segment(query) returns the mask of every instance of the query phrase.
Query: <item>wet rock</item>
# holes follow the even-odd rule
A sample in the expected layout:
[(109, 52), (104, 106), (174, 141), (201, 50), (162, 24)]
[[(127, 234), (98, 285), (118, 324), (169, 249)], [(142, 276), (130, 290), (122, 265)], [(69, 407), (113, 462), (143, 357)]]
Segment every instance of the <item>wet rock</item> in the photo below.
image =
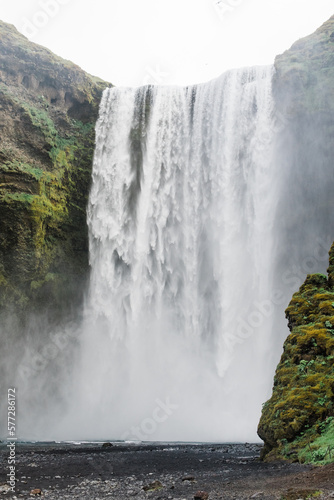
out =
[(109, 448), (113, 446), (113, 444), (109, 442), (106, 442), (102, 444), (102, 448)]
[(207, 500), (209, 498), (209, 494), (206, 492), (202, 491), (198, 491), (194, 496), (194, 500)]
[(163, 488), (163, 486), (161, 482), (157, 480), (145, 486), (144, 485), (143, 490), (146, 492), (156, 491)]
[(9, 485), (5, 484), (1, 484), (3, 485), (0, 485), (0, 493), (4, 493), (5, 494), (11, 489)]
[(31, 490), (30, 495), (38, 496), (39, 494), (39, 496), (43, 494), (42, 493), (41, 489), (37, 489), (39, 488)]

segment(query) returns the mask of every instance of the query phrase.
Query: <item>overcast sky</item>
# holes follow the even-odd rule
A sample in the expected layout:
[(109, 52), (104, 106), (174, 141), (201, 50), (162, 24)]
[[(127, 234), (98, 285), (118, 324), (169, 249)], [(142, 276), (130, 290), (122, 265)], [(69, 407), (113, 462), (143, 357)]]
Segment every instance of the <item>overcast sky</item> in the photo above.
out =
[(334, 13), (333, 0), (88, 0), (0, 0), (0, 19), (13, 24), (33, 41), (47, 47), (57, 54), (76, 63), (88, 72), (120, 86), (137, 86), (148, 83), (173, 84), (182, 85), (206, 81), (217, 76), (227, 69), (235, 67), (273, 63), (275, 56), (289, 48), (294, 41), (311, 33)]

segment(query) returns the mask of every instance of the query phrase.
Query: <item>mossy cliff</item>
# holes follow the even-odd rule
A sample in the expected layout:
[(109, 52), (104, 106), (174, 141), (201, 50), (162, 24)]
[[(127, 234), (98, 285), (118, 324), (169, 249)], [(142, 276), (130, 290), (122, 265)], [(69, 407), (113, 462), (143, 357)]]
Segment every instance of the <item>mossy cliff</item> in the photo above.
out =
[(286, 109), (289, 120), (298, 115), (302, 115), (306, 113), (314, 119), (316, 113), (330, 115), (334, 110), (334, 15), (329, 20), (322, 25), (316, 32), (295, 42), (291, 48), (281, 55), (277, 56), (275, 62), (276, 74), (274, 78), (274, 93), (282, 111)]
[(286, 311), (291, 332), (284, 344), (284, 351), (275, 374), (272, 398), (264, 404), (261, 418), (258, 429), (259, 436), (266, 442), (264, 453), (273, 458), (282, 456), (302, 461), (309, 460), (318, 461), (334, 459), (334, 294), (334, 243), (330, 252), (330, 265), (327, 276), (320, 274), (308, 275), (304, 283), (293, 297)]
[(0, 22), (0, 264), (0, 310), (11, 309), (14, 305), (16, 311), (52, 309), (64, 312), (79, 300), (88, 271), (88, 243), (86, 219), (86, 208), (95, 138), (95, 124), (102, 92), (109, 84), (87, 74), (77, 66), (56, 56), (47, 49), (30, 42), (11, 25)]
[[(334, 210), (332, 189), (334, 149), (334, 15), (313, 34), (295, 43), (290, 50), (277, 57), (275, 62), (276, 70), (273, 87), (281, 128), (279, 147), (282, 169), (282, 181), (286, 187), (283, 208), (278, 210), (278, 222), (281, 226), (281, 247), (290, 249), (281, 257), (280, 268), (282, 272), (291, 265), (289, 252), (294, 260), (297, 257), (289, 245), (290, 233), (298, 234), (301, 246), (308, 244), (315, 228), (321, 228), (333, 237), (332, 231)], [(262, 453), (266, 459), (287, 458), (293, 460), (321, 463), (334, 460), (334, 246), (331, 247), (328, 276), (321, 274), (309, 274), (298, 292), (294, 294), (286, 312), (290, 333), (284, 344), (284, 351), (276, 371), (272, 396), (264, 405), (257, 433), (266, 442)], [(284, 220), (285, 212), (291, 215)]]

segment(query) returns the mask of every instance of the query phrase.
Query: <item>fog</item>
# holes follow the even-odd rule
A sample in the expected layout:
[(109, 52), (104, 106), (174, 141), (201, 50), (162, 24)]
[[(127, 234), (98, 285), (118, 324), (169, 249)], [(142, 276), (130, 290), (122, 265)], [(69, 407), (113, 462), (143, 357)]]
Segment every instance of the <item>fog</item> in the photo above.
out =
[[(274, 371), (288, 332), (284, 312), (292, 296), (308, 273), (325, 272), (328, 262), (328, 251), (334, 238), (332, 200), (333, 175), (331, 163), (333, 144), (327, 139), (331, 119), (324, 111), (313, 121), (288, 116), (275, 108), (272, 96), (273, 67), (258, 67), (228, 72), (210, 83), (191, 87), (152, 87), (113, 89), (105, 91), (101, 105), (87, 222), (89, 227), (91, 276), (84, 303), (74, 322), (50, 325), (46, 317), (29, 317), (23, 330), (12, 317), (1, 324), (1, 378), (3, 387), (17, 387), (18, 438), (29, 440), (73, 440), (254, 441), (262, 404), (270, 395)], [(5, 415), (5, 403), (3, 399), (1, 414)], [(6, 433), (3, 416), (1, 433)]]

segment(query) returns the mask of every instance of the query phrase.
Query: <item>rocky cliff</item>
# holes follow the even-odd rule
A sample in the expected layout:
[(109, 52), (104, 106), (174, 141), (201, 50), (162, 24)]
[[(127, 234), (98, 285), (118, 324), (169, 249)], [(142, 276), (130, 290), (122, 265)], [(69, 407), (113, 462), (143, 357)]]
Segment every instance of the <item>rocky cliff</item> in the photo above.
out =
[(34, 309), (43, 310), (52, 305), (53, 313), (67, 310), (80, 299), (80, 291), (87, 275), (88, 265), (88, 242), (86, 220), (86, 206), (90, 180), (95, 136), (95, 124), (102, 92), (109, 84), (87, 74), (77, 66), (56, 56), (47, 49), (30, 42), (11, 25), (0, 22), (0, 248), (0, 309), (5, 310), (15, 305), (15, 312)]
[[(88, 270), (88, 244), (86, 218), (86, 206), (89, 189), (95, 134), (94, 130), (101, 93), (109, 84), (87, 74), (73, 64), (57, 57), (46, 49), (30, 42), (10, 25), (0, 22), (0, 309), (20, 311), (51, 310), (53, 315), (63, 314), (80, 302)], [(280, 246), (289, 248), (289, 235), (302, 227), (333, 226), (333, 183), (328, 181), (333, 175), (334, 141), (334, 16), (314, 34), (299, 41), (288, 51), (277, 58), (273, 89), (279, 114), (282, 181), (286, 187), (286, 195), (281, 204), (290, 207), (288, 213), (297, 215), (285, 220), (278, 206), (277, 223), (282, 225)], [(276, 372), (272, 397), (264, 406), (258, 432), (265, 443), (264, 454), (267, 458), (288, 457), (297, 460), (327, 461), (333, 459), (334, 425), (334, 247), (331, 248), (328, 275), (310, 274), (288, 306), (287, 315), (291, 332), (284, 345), (284, 351)], [(289, 264), (289, 250), (278, 264), (284, 270)], [(305, 238), (309, 238), (305, 231), (300, 231), (301, 247)], [(294, 168), (284, 168), (292, 163)]]
[(263, 455), (269, 458), (288, 458), (298, 461), (328, 462), (334, 460), (334, 273), (334, 244), (330, 252), (330, 266), (328, 270), (328, 276), (320, 274), (308, 275), (304, 283), (294, 295), (286, 311), (291, 332), (284, 344), (284, 350), (275, 374), (272, 398), (264, 404), (258, 431), (259, 435), (265, 442)]
[(281, 55), (277, 56), (275, 62), (276, 74), (274, 80), (274, 92), (281, 109), (285, 111), (287, 120), (292, 119), (299, 115), (309, 114), (313, 118), (318, 114), (325, 114), (330, 116), (334, 109), (334, 15), (314, 33), (297, 41), (292, 47)]
[[(283, 173), (287, 163), (291, 166), (282, 177), (286, 187), (284, 204), (289, 206), (290, 220), (283, 220), (283, 211), (278, 210), (278, 221), (283, 227), (281, 246), (289, 247), (289, 235), (294, 232), (300, 236), (301, 246), (312, 238), (312, 228), (319, 226), (329, 228), (332, 237), (333, 220), (334, 148), (334, 16), (312, 35), (296, 42), (289, 51), (277, 57), (275, 63), (274, 94), (282, 123), (279, 146)], [(304, 283), (294, 295), (286, 311), (290, 332), (284, 344), (284, 351), (276, 371), (272, 396), (264, 405), (257, 433), (265, 442), (263, 454), (268, 459), (282, 457), (294, 460), (322, 463), (334, 460), (334, 246), (330, 252), (330, 264), (327, 275), (319, 274), (309, 274)], [(288, 254), (279, 265), (283, 271), (289, 261)]]

